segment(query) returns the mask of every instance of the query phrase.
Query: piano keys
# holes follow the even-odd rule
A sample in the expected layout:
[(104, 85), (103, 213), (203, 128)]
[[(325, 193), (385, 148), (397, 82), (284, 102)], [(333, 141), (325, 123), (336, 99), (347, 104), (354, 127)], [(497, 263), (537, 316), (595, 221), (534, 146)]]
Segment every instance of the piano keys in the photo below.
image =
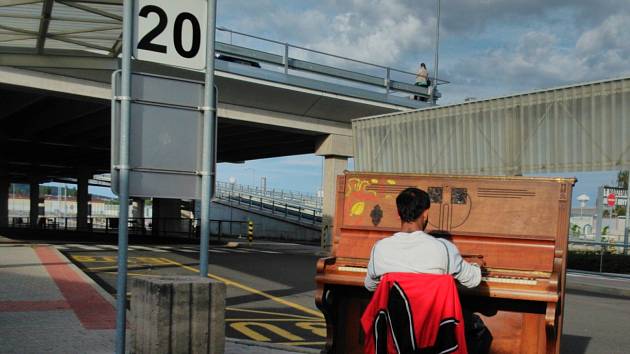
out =
[(336, 211), (331, 256), (318, 260), (316, 280), (316, 304), (323, 313), (327, 323), (327, 342), (323, 353), (363, 353), (363, 335), (360, 325), (360, 318), (372, 295), (364, 288), (363, 281), (372, 246), (378, 240), (399, 231), (400, 224), (395, 203), (396, 196), (407, 187), (418, 187), (428, 192), (431, 198), (427, 231), (438, 237), (446, 237), (456, 244), (463, 257), (482, 266), (482, 283), (474, 289), (460, 288), (460, 300), (466, 309), (479, 313), (494, 337), (490, 353), (559, 353), (564, 299), (567, 245), (571, 194), (575, 179), (559, 178), (503, 177), (359, 173), (347, 172), (337, 179)]

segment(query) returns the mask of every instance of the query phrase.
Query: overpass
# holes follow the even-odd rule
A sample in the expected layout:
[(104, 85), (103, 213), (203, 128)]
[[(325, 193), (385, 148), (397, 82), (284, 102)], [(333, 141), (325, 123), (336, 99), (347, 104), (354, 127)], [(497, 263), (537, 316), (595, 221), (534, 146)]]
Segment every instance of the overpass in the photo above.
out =
[[(0, 145), (7, 153), (0, 157), (0, 220), (6, 220), (6, 185), (11, 182), (31, 183), (32, 222), (37, 221), (36, 206), (37, 185), (44, 181), (76, 178), (79, 186), (79, 219), (84, 221), (87, 214), (87, 184), (92, 175), (110, 171), (110, 126), (111, 72), (119, 68), (122, 10), (122, 0), (87, 0), (81, 1), (47, 0), (40, 1), (8, 0), (0, 4), (0, 93), (2, 99)], [(413, 73), (346, 58), (255, 36), (220, 28), (219, 32), (230, 41), (218, 41), (215, 78), (218, 89), (218, 162), (228, 162), (309, 153), (325, 156), (324, 215), (332, 215), (335, 175), (345, 169), (348, 157), (353, 155), (351, 143), (351, 118), (401, 111), (426, 106), (426, 102), (409, 98), (415, 96), (426, 100), (429, 96), (427, 89), (411, 85)], [(203, 81), (202, 73), (134, 61), (133, 71)], [(239, 37), (243, 44), (233, 42), (233, 37)], [(243, 45), (254, 42), (251, 48)]]

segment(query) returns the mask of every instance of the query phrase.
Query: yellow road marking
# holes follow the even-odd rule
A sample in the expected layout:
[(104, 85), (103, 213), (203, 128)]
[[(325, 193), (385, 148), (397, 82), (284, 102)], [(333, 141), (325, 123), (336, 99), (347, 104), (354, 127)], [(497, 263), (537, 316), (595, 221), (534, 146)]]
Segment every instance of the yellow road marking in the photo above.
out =
[(261, 341), (266, 342), (271, 341), (271, 339), (251, 329), (250, 327), (260, 327), (265, 329), (290, 341), (303, 341), (304, 339), (285, 330), (279, 327), (272, 324), (267, 323), (255, 322), (238, 322), (236, 323), (231, 323), (229, 326), (256, 341)]
[(298, 319), (311, 320), (311, 319), (316, 320), (321, 320), (321, 317), (314, 317), (316, 318), (304, 316), (299, 315), (289, 314), (279, 312), (275, 312), (259, 310), (247, 309), (231, 307), (226, 307), (226, 310), (230, 311), (243, 312), (254, 313), (271, 315), (289, 317)]
[(326, 324), (323, 322), (299, 322), (294, 324), (296, 325), (296, 326), (303, 329), (308, 330), (317, 335), (321, 337), (326, 337)]
[[(261, 296), (269, 299), (276, 302), (284, 305), (301, 311), (320, 318), (323, 318), (323, 314), (320, 312), (303, 306), (266, 293), (235, 281), (212, 274), (208, 274), (208, 277), (217, 280), (221, 281), (225, 283), (241, 289)], [(172, 264), (191, 271), (194, 272), (199, 273), (199, 270), (193, 267), (188, 266), (166, 258), (161, 258), (164, 260)]]

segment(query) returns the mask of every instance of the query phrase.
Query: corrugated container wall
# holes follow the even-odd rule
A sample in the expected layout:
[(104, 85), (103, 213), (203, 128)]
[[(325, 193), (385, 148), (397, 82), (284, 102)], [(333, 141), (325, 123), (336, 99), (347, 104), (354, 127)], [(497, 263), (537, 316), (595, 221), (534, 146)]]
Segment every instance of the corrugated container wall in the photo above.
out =
[(509, 175), (537, 172), (567, 172), (617, 170), (630, 167), (630, 78), (625, 78), (539, 91), (511, 96), (419, 110), (357, 119), (352, 122), (354, 139), (355, 169), (359, 171)]

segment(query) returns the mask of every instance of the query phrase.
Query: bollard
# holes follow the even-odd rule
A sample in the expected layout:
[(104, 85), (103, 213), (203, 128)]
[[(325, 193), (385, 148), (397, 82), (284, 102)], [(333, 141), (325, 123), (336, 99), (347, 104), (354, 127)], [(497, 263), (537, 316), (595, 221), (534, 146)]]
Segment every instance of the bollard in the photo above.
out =
[(248, 242), (250, 245), (253, 240), (254, 232), (254, 224), (252, 220), (248, 221), (248, 230), (247, 234)]
[(131, 327), (132, 331), (131, 346), (131, 353), (207, 353), (218, 354), (224, 352), (225, 344), (225, 303), (226, 285), (222, 282), (196, 276), (166, 276), (151, 278), (134, 278), (131, 285)]

